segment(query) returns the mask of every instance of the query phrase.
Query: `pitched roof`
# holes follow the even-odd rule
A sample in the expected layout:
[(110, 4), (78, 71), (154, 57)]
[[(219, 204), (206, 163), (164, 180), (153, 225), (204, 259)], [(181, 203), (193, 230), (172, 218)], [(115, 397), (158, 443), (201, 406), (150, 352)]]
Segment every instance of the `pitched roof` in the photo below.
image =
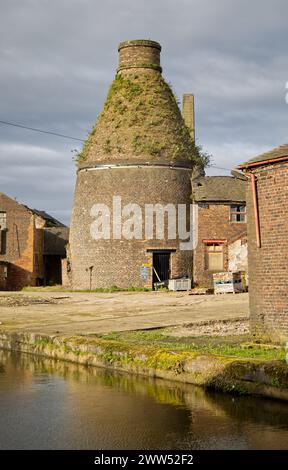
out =
[(288, 144), (284, 144), (280, 146), (262, 154), (255, 157), (247, 161), (240, 165), (239, 166), (238, 168), (243, 168), (251, 166), (257, 166), (263, 163), (263, 164), (267, 164), (271, 160), (276, 162), (279, 158), (279, 160), (287, 159), (288, 161)]
[(196, 180), (192, 182), (193, 199), (197, 202), (246, 202), (246, 183), (243, 179), (239, 179), (231, 176), (206, 176)]
[(33, 209), (11, 197), (4, 193), (0, 192), (0, 197), (6, 198), (7, 199), (17, 205), (23, 207), (23, 208), (31, 213), (36, 215), (46, 221), (46, 227), (66, 227), (63, 223), (59, 221), (44, 211)]
[(40, 217), (46, 221), (48, 227), (66, 227), (65, 225), (50, 215), (44, 211), (42, 211), (35, 209), (31, 209), (30, 207), (26, 206), (25, 206), (29, 211)]

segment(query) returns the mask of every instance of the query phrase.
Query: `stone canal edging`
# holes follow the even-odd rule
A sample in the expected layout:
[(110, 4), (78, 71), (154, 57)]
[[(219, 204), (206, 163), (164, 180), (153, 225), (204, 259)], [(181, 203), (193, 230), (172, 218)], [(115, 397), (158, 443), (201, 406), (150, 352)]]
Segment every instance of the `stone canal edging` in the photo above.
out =
[(0, 334), (0, 348), (67, 361), (141, 375), (166, 379), (189, 383), (230, 393), (247, 394), (284, 400), (288, 400), (288, 365), (283, 361), (265, 361), (257, 359), (240, 359), (233, 357), (218, 356), (196, 352), (177, 351), (173, 352), (158, 348), (124, 343), (120, 341), (110, 340), (90, 336), (54, 337), (30, 333), (2, 332)]

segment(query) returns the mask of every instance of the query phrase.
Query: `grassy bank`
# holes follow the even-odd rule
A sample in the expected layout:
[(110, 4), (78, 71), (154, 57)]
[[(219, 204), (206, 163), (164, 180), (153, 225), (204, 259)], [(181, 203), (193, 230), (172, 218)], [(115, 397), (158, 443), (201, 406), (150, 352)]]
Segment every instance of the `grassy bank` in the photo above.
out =
[(237, 349), (235, 345), (226, 346), (226, 354), (217, 354), (219, 346), (204, 346), (204, 344), (180, 346), (177, 341), (167, 344), (167, 338), (158, 339), (159, 332), (144, 332), (99, 336), (90, 336), (52, 337), (28, 333), (10, 333), (0, 330), (0, 348), (28, 353), (93, 366), (101, 367), (136, 374), (194, 384), (209, 388), (231, 393), (248, 394), (288, 400), (288, 368), (280, 350), (271, 350), (269, 358), (264, 347), (261, 355), (249, 357), (249, 353), (245, 351), (245, 356), (238, 357), (243, 348)]
[(171, 329), (157, 329), (150, 330), (123, 332), (115, 332), (105, 335), (100, 335), (97, 337), (107, 340), (116, 341), (128, 345), (151, 346), (171, 352), (177, 351), (201, 353), (227, 357), (245, 358), (267, 360), (285, 360), (286, 351), (284, 347), (277, 345), (264, 343), (248, 334), (242, 335), (220, 336), (186, 336), (179, 337), (171, 336)]
[(112, 286), (108, 288), (104, 288), (81, 290), (73, 290), (65, 287), (61, 285), (57, 285), (53, 286), (48, 286), (36, 287), (32, 286), (24, 287), (20, 292), (39, 292), (37, 293), (46, 292), (57, 292), (84, 293), (104, 293), (127, 292), (147, 292), (152, 291), (152, 289), (146, 288), (141, 288), (133, 287), (124, 289), (117, 286)]

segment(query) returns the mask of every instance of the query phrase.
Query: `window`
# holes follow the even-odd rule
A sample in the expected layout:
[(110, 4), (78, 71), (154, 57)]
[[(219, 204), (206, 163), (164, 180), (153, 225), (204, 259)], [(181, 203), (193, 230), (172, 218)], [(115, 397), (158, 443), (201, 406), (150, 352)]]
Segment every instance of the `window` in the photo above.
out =
[(231, 205), (230, 210), (230, 221), (233, 222), (246, 222), (246, 206), (244, 205)]
[(6, 212), (0, 211), (0, 253), (1, 255), (6, 254), (6, 231), (7, 227), (6, 218)]
[(5, 255), (6, 253), (6, 249), (7, 242), (6, 231), (4, 230), (0, 230), (0, 255)]
[(0, 230), (6, 230), (7, 226), (6, 217), (6, 212), (0, 211)]
[(206, 245), (205, 264), (206, 264), (205, 268), (210, 271), (221, 271), (224, 269), (223, 254), (223, 246), (224, 245), (215, 243), (216, 244), (210, 244)]

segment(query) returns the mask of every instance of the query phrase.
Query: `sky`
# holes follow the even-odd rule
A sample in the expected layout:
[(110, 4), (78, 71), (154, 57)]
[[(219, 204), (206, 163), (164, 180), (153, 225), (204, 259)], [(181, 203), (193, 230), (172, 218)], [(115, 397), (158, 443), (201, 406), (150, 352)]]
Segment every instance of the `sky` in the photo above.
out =
[[(213, 156), (213, 164), (226, 170), (211, 167), (208, 171), (209, 175), (229, 174), (229, 169), (254, 156), (288, 141), (288, 100), (284, 99), (288, 91), (288, 56), (287, 52), (288, 34), (288, 4), (287, 0), (105, 0), (0, 0), (0, 120), (12, 122), (85, 139), (102, 108), (109, 85), (114, 77), (118, 59), (117, 47), (119, 42), (134, 39), (154, 39), (162, 45), (161, 62), (165, 79), (169, 82), (180, 100), (184, 93), (195, 93), (196, 141)], [(0, 124), (0, 191), (33, 208), (44, 210), (69, 225), (76, 175), (73, 151), (81, 149), (81, 142), (33, 132)]]

